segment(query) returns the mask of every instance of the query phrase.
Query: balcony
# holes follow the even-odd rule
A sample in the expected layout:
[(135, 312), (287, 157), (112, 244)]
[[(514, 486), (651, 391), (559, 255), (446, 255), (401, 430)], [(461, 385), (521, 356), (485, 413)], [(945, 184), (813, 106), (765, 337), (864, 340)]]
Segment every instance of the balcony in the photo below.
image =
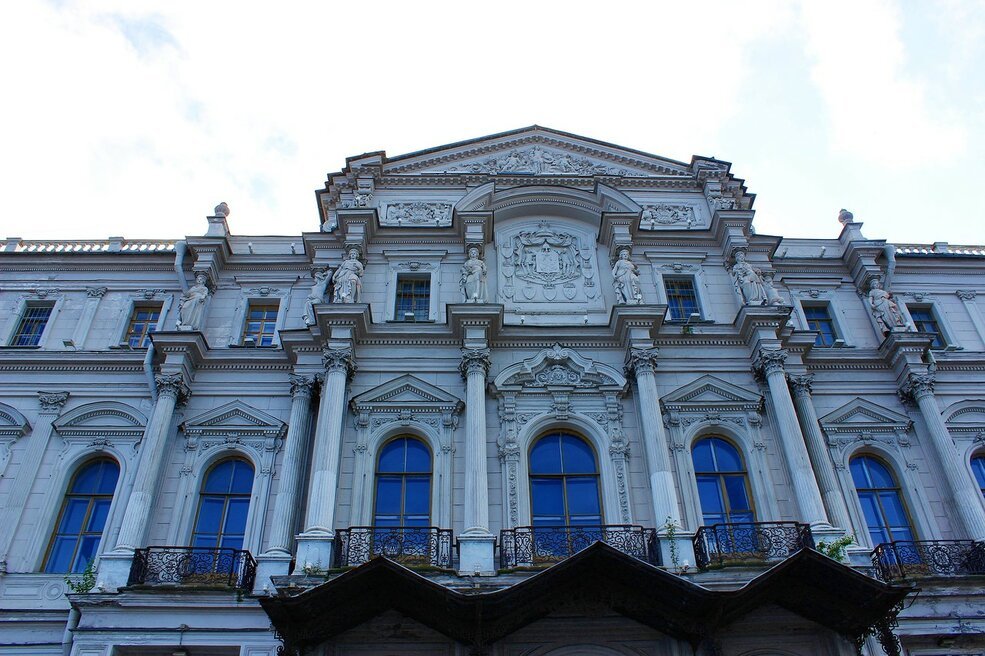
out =
[(408, 566), (426, 566), (449, 569), (452, 567), (452, 530), (433, 527), (375, 527), (363, 526), (336, 530), (333, 551), (334, 568), (360, 565), (377, 556), (383, 556)]
[(701, 569), (734, 565), (752, 565), (780, 561), (785, 559), (800, 549), (815, 547), (810, 525), (793, 522), (752, 522), (750, 523), (718, 524), (700, 527), (696, 533), (693, 541), (696, 564)]
[(245, 591), (253, 590), (257, 564), (249, 551), (226, 548), (206, 548), (171, 546), (136, 549), (127, 585), (223, 587)]
[(626, 554), (655, 565), (660, 565), (660, 557), (655, 530), (632, 525), (596, 525), (592, 526), (554, 526), (520, 527), (500, 531), (500, 568), (507, 569), (544, 565), (561, 561), (597, 542), (601, 541)]
[(949, 577), (985, 574), (985, 542), (968, 540), (938, 540), (934, 541), (899, 541), (880, 544), (872, 552), (872, 562), (882, 580), (890, 582), (926, 577)]

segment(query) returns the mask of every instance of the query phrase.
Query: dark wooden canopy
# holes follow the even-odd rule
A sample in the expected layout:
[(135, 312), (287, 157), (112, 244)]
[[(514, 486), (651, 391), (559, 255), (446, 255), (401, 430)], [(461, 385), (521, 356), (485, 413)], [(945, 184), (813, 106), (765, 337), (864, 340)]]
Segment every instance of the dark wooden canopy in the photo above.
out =
[(884, 584), (809, 549), (802, 550), (735, 591), (712, 591), (627, 555), (603, 543), (597, 543), (562, 562), (508, 588), (492, 592), (469, 594), (450, 589), (387, 559), (377, 558), (299, 595), (260, 598), (260, 602), (284, 642), (286, 653), (299, 653), (392, 609), (462, 643), (482, 648), (559, 609), (601, 605), (660, 632), (696, 646), (756, 608), (772, 603), (828, 628), (857, 643), (866, 635), (877, 630), (888, 632), (900, 604), (912, 588)]

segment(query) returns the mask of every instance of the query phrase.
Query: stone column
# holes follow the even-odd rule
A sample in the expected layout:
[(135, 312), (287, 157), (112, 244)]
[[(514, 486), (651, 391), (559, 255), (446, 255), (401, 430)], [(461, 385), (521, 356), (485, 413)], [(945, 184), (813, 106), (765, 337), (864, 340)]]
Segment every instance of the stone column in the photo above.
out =
[(810, 459), (827, 514), (831, 524), (846, 531), (851, 531), (852, 524), (844, 498), (840, 491), (837, 478), (826, 442), (819, 425), (817, 414), (811, 398), (813, 374), (800, 376), (788, 375), (788, 381), (793, 391), (794, 401)]
[(38, 418), (28, 438), (28, 444), (5, 507), (0, 515), (0, 524), (3, 528), (0, 532), (0, 561), (7, 567), (7, 556), (29, 496), (34, 484), (53, 431), (52, 423), (58, 416), (69, 397), (69, 392), (38, 392), (40, 407)]
[(788, 469), (792, 482), (800, 515), (800, 521), (827, 526), (828, 522), (819, 488), (800, 427), (786, 380), (784, 365), (787, 355), (786, 351), (781, 349), (760, 349), (753, 364), (754, 372), (767, 382)]
[(464, 348), (462, 352), (460, 370), (466, 381), (465, 488), (464, 495), (464, 533), (459, 536), (460, 550), (460, 571), (466, 574), (479, 573), (485, 575), (495, 574), (494, 553), (495, 537), (489, 533), (489, 504), (485, 402), (485, 384), (490, 365), (490, 352), (488, 348)]
[(977, 333), (982, 341), (985, 342), (985, 319), (976, 301), (976, 291), (972, 290), (958, 290), (956, 294), (965, 307), (969, 315)]
[(310, 566), (320, 569), (326, 569), (332, 566), (332, 541), (334, 537), (334, 519), (342, 445), (342, 434), (347, 392), (347, 382), (356, 369), (351, 348), (325, 348), (323, 352), (325, 377), (317, 419), (312, 457), (307, 510), (303, 533), (298, 536), (297, 562), (299, 567)]
[(933, 392), (935, 379), (933, 374), (921, 374), (910, 371), (900, 389), (900, 396), (905, 400), (912, 400), (917, 404), (927, 426), (932, 446), (942, 470), (948, 495), (958, 513), (967, 538), (978, 540), (985, 540), (985, 515), (979, 490), (968, 473), (968, 469), (959, 456), (939, 409)]
[(167, 443), (175, 410), (179, 402), (183, 402), (190, 393), (181, 373), (155, 375), (158, 396), (143, 436), (140, 447), (140, 457), (137, 467), (134, 485), (129, 497), (114, 552), (103, 554), (100, 560), (98, 582), (110, 590), (126, 585), (131, 561), (134, 550), (142, 546), (164, 460), (167, 453)]

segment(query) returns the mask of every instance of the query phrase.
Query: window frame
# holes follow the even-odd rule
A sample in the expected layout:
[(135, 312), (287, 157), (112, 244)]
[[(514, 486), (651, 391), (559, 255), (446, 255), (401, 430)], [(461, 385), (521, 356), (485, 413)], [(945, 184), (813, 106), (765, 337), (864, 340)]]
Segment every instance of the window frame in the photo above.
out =
[[(220, 496), (224, 498), (222, 515), (220, 519), (220, 524), (216, 533), (216, 544), (212, 549), (222, 549), (223, 530), (231, 498), (247, 498), (247, 511), (244, 518), (242, 540), (239, 550), (249, 550), (249, 539), (251, 535), (251, 521), (258, 478), (256, 466), (250, 459), (240, 454), (235, 454), (228, 457), (218, 458), (207, 465), (202, 471), (201, 479), (197, 485), (195, 511), (188, 536), (188, 546), (195, 549), (195, 539), (203, 501), (206, 496)], [(236, 461), (246, 464), (253, 472), (250, 491), (246, 493), (206, 493), (204, 489), (209, 477), (217, 467), (231, 461)]]
[[(839, 339), (845, 341), (837, 323), (832, 315), (832, 311), (831, 304), (826, 301), (805, 301), (801, 303), (801, 309), (807, 330), (819, 333), (817, 338), (815, 339), (814, 348), (834, 348), (836, 343)], [(808, 316), (808, 310), (819, 309), (824, 310), (828, 322), (830, 322), (832, 339), (830, 344), (817, 343), (817, 339), (822, 338), (825, 333), (811, 326), (811, 317)]]
[[(530, 525), (536, 527), (534, 508), (534, 502), (533, 481), (535, 477), (540, 478), (561, 479), (561, 485), (565, 523), (560, 525), (543, 525), (544, 527), (551, 526), (563, 526), (567, 528), (582, 526), (594, 526), (590, 524), (572, 524), (570, 513), (568, 509), (567, 480), (571, 478), (592, 478), (595, 483), (600, 519), (599, 525), (606, 526), (606, 512), (603, 488), (602, 468), (599, 455), (592, 441), (580, 433), (567, 429), (550, 429), (542, 432), (530, 441), (526, 454), (527, 489), (528, 493), (530, 516)], [(581, 473), (567, 473), (563, 471), (563, 448), (560, 449), (562, 460), (562, 472), (557, 474), (549, 473), (535, 473), (532, 468), (531, 455), (538, 444), (543, 440), (554, 435), (567, 436), (572, 437), (584, 443), (592, 453), (595, 471), (589, 474)]]
[[(151, 339), (151, 335), (161, 329), (166, 312), (163, 301), (159, 302), (153, 301), (131, 302), (129, 315), (120, 345), (135, 350), (141, 350), (149, 347)], [(156, 322), (151, 327), (151, 322), (145, 320), (145, 331), (142, 336), (141, 342), (147, 342), (147, 345), (141, 344), (134, 346), (131, 342), (131, 333), (132, 327), (136, 321), (135, 316), (137, 312), (150, 309), (156, 306), (159, 315)]]
[[(406, 273), (402, 272), (397, 274), (395, 282), (393, 316), (393, 320), (397, 322), (412, 322), (404, 318), (404, 313), (398, 314), (398, 304), (401, 299), (400, 286), (402, 282), (426, 282), (428, 287), (427, 296), (427, 310), (422, 318), (418, 317), (416, 311), (413, 322), (424, 322), (431, 321), (431, 297), (433, 294), (431, 287), (431, 275), (427, 273)], [(412, 309), (414, 305), (413, 301), (419, 298), (413, 290), (411, 296), (412, 304), (411, 302)]]
[(945, 350), (949, 348), (954, 349), (956, 345), (946, 324), (942, 313), (938, 311), (935, 303), (928, 301), (916, 301), (908, 303), (900, 303), (907, 320), (912, 326), (917, 327), (912, 315), (912, 310), (926, 311), (930, 312), (932, 319), (936, 324), (938, 329), (937, 333), (941, 342), (940, 346), (931, 345), (930, 350)]
[(256, 346), (256, 348), (281, 348), (280, 331), (285, 328), (286, 316), (288, 307), (289, 293), (278, 290), (272, 290), (268, 294), (243, 293), (237, 305), (231, 325), (231, 332), (228, 344), (231, 347), (243, 347), (246, 327), (249, 321), (249, 309), (254, 304), (263, 304), (272, 305), (277, 304), (278, 307), (272, 342), (269, 346)]
[[(698, 476), (714, 476), (718, 485), (718, 490), (723, 503), (723, 511), (726, 520), (724, 524), (741, 523), (732, 521), (728, 491), (724, 482), (724, 476), (741, 474), (749, 507), (747, 513), (751, 514), (753, 523), (760, 521), (751, 479), (749, 473), (750, 469), (747, 456), (737, 443), (723, 434), (707, 433), (697, 437), (691, 442), (688, 453), (697, 491), (696, 501), (698, 518), (703, 526), (709, 526), (714, 524), (705, 524), (705, 512), (701, 505), (701, 494), (697, 486)], [(722, 440), (735, 451), (743, 468), (739, 471), (728, 471), (716, 470), (712, 472), (706, 471), (699, 471), (694, 460), (694, 449), (701, 441)]]
[(702, 307), (701, 299), (698, 292), (695, 276), (691, 275), (683, 275), (672, 274), (661, 276), (661, 281), (663, 288), (663, 300), (668, 304), (667, 317), (667, 322), (684, 323), (690, 319), (690, 314), (685, 317), (675, 318), (673, 315), (669, 292), (667, 286), (668, 281), (672, 282), (683, 281), (689, 282), (700, 321), (704, 321), (704, 313)]
[[(374, 466), (372, 484), (372, 503), (370, 519), (370, 525), (376, 528), (424, 528), (422, 527), (408, 526), (404, 522), (406, 503), (406, 483), (408, 477), (422, 477), (426, 473), (428, 480), (428, 518), (427, 527), (434, 526), (434, 509), (435, 455), (428, 441), (417, 435), (406, 433), (392, 435), (379, 445), (374, 457)], [(428, 453), (430, 468), (427, 472), (409, 472), (405, 469), (400, 472), (381, 472), (379, 468), (380, 459), (387, 447), (399, 440), (413, 440), (424, 446)], [(400, 512), (399, 514), (400, 522), (399, 526), (377, 526), (378, 482), (382, 477), (399, 478), (401, 482)]]
[[(36, 295), (19, 297), (15, 311), (10, 315), (13, 319), (4, 343), (7, 347), (29, 349), (41, 349), (46, 347), (52, 333), (54, 324), (63, 301), (61, 296), (53, 297), (49, 294), (43, 297)], [(18, 346), (13, 343), (15, 338), (18, 334), (26, 312), (29, 307), (50, 306), (51, 310), (36, 345), (29, 346), (25, 345)]]
[[(247, 338), (254, 335), (249, 330), (250, 324), (255, 322), (251, 315), (255, 311), (261, 311), (265, 314), (274, 311), (275, 317), (271, 320), (264, 317), (258, 320), (260, 328), (254, 339), (254, 346), (258, 348), (270, 348), (275, 346), (275, 338), (280, 320), (280, 303), (267, 303), (255, 300), (250, 300), (245, 311), (240, 339), (240, 343), (245, 345)], [(273, 324), (273, 330), (270, 334), (270, 344), (262, 344), (265, 335), (264, 330), (265, 326)]]
[(386, 296), (382, 320), (386, 322), (408, 323), (396, 315), (397, 284), (400, 276), (407, 275), (417, 275), (430, 278), (429, 289), (430, 296), (427, 319), (417, 319), (417, 323), (431, 322), (436, 323), (441, 321), (441, 306), (440, 302), (441, 288), (441, 265), (448, 252), (443, 250), (429, 251), (411, 250), (407, 251), (386, 250), (383, 254), (387, 261)]
[(114, 349), (131, 349), (127, 338), (131, 318), (136, 306), (161, 303), (161, 313), (154, 332), (160, 332), (167, 329), (167, 319), (174, 300), (173, 294), (160, 290), (142, 290), (135, 293), (128, 294), (119, 310), (116, 328), (111, 337), (109, 348)]
[[(649, 263), (659, 303), (669, 305), (664, 277), (673, 278), (691, 278), (699, 312), (703, 322), (717, 322), (715, 306), (709, 302), (710, 296), (708, 281), (703, 266), (706, 256), (702, 254), (688, 253), (668, 253), (667, 251), (645, 250), (643, 254)], [(670, 319), (669, 306), (665, 320), (679, 325), (687, 320)]]
[[(851, 469), (852, 464), (856, 459), (863, 458), (873, 460), (883, 467), (892, 478), (895, 484), (895, 488), (861, 488), (866, 491), (879, 490), (893, 490), (896, 494), (904, 513), (912, 540), (916, 541), (920, 540), (920, 533), (902, 484), (898, 472), (891, 462), (877, 454), (867, 451), (858, 451), (848, 457), (847, 478), (853, 492), (864, 534), (873, 549), (882, 543), (873, 543), (871, 528), (866, 520), (865, 511)], [(881, 501), (877, 499), (881, 516), (884, 521), (886, 517)], [(888, 525), (879, 527), (890, 532), (890, 542), (892, 542), (892, 527)]]
[[(842, 308), (832, 294), (825, 293), (817, 298), (813, 297), (806, 299), (796, 299), (795, 308), (797, 320), (802, 330), (813, 332), (806, 315), (804, 307), (811, 307), (826, 306), (829, 318), (831, 319), (836, 340), (842, 340), (844, 347), (854, 347), (855, 343), (847, 329), (847, 323), (842, 317)], [(825, 346), (815, 345), (814, 348), (838, 348), (833, 345)]]

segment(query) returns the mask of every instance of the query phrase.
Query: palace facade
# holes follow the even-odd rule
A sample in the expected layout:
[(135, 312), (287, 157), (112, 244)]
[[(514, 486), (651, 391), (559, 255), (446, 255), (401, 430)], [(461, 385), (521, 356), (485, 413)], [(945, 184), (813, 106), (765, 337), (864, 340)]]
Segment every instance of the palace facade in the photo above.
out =
[(754, 232), (754, 196), (727, 162), (697, 156), (687, 163), (536, 126), (396, 157), (377, 152), (353, 157), (316, 192), (320, 225), (294, 236), (235, 236), (229, 206), (216, 206), (205, 235), (173, 240), (6, 241), (0, 259), (0, 654), (272, 656), (276, 654), (678, 654), (980, 654), (985, 652), (985, 360), (985, 246), (895, 244), (866, 236), (850, 211), (831, 216), (834, 238), (794, 239)]

